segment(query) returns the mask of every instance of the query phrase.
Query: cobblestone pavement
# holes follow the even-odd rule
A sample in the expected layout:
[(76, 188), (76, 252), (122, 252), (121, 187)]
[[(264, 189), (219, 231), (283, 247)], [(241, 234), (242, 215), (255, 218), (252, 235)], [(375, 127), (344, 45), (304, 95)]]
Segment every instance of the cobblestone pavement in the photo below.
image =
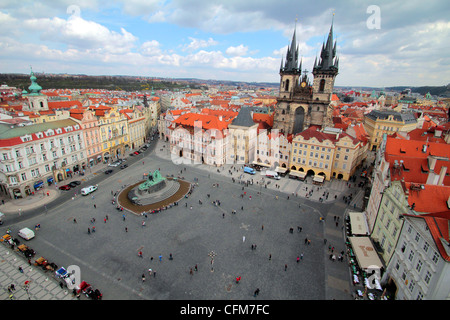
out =
[[(253, 176), (254, 184), (247, 189), (253, 196), (253, 201), (239, 198), (240, 186), (231, 182), (231, 177), (237, 178), (241, 174), (227, 165), (222, 168), (191, 164), (192, 173), (186, 172), (191, 182), (195, 176), (200, 177), (200, 185), (186, 203), (194, 204), (194, 210), (190, 211), (183, 203), (167, 212), (149, 217), (146, 229), (141, 227), (142, 217), (126, 218), (130, 232), (124, 233), (121, 216), (114, 215), (111, 209), (109, 190), (118, 190), (125, 181), (123, 177), (128, 174), (129, 180), (133, 171), (148, 169), (148, 165), (161, 166), (163, 176), (183, 166), (174, 167), (164, 143), (159, 141), (149, 157), (130, 157), (128, 171), (107, 178), (101, 185), (108, 192), (99, 191), (95, 198), (75, 196), (70, 200), (45, 215), (28, 218), (29, 224), (47, 220), (33, 245), (50, 259), (80, 264), (87, 280), (96, 281), (104, 295), (104, 299), (125, 299), (143, 299), (229, 299), (248, 299), (254, 289), (252, 285), (259, 282), (266, 287), (261, 291), (261, 298), (278, 299), (291, 299), (286, 290), (293, 290), (292, 299), (312, 299), (301, 292), (309, 292), (322, 299), (352, 299), (349, 270), (346, 263), (328, 261), (327, 245), (318, 245), (326, 238), (329, 242), (344, 245), (343, 230), (334, 226), (332, 217), (338, 211), (341, 215), (347, 210), (360, 208), (363, 200), (362, 190), (344, 181), (334, 180), (325, 182), (323, 186), (315, 186), (310, 181), (302, 182), (286, 178), (277, 181), (273, 180), (265, 187), (256, 183), (265, 178), (261, 175)], [(4, 288), (0, 299), (9, 299), (8, 286), (13, 282), (16, 286), (15, 298), (48, 300), (57, 299), (74, 299), (57, 281), (37, 267), (29, 266), (24, 257), (2, 244), (0, 248), (1, 267), (0, 272), (0, 285)], [(6, 213), (6, 218), (20, 216), (23, 212), (36, 207), (42, 207), (58, 198), (63, 193), (54, 187), (46, 187), (44, 191), (24, 199), (14, 200), (8, 199), (4, 205), (0, 205), (0, 211)], [(147, 281), (150, 286), (144, 286), (139, 275), (148, 269), (148, 258), (135, 261), (134, 247), (143, 248), (146, 255), (153, 254), (156, 261), (161, 252), (169, 252), (173, 251), (175, 258), (171, 265), (164, 263), (164, 269), (158, 270), (158, 278)], [(293, 275), (283, 269), (285, 262), (275, 257), (270, 264), (261, 265), (261, 261), (267, 261), (265, 249), (289, 259), (300, 250), (309, 250), (312, 254)], [(285, 228), (291, 224), (295, 227), (299, 222), (311, 225), (310, 237), (314, 240), (311, 248), (303, 247), (301, 235), (291, 235), (284, 229), (271, 230), (270, 226)], [(214, 272), (196, 273), (194, 277), (189, 275), (189, 270), (198, 260), (203, 268), (212, 260), (206, 253), (210, 253), (211, 248), (217, 248), (219, 256), (215, 258)], [(211, 192), (221, 199), (225, 193), (233, 201), (218, 207), (207, 203), (206, 194)], [(95, 235), (87, 236), (85, 231), (90, 224), (81, 221), (86, 215), (90, 218), (95, 216), (101, 222)], [(71, 180), (89, 181), (105, 171), (105, 165), (99, 164), (83, 177), (75, 177)], [(243, 244), (242, 235), (247, 235), (246, 248), (254, 241), (258, 243), (258, 250), (252, 251), (239, 248), (238, 243)], [(69, 212), (76, 216), (81, 220), (68, 234), (63, 232), (73, 218)], [(239, 288), (233, 282), (236, 271), (246, 275)], [(231, 209), (240, 209), (240, 202), (246, 206), (246, 214), (231, 215)], [(353, 191), (353, 198), (351, 204), (344, 204), (341, 197)], [(290, 196), (294, 201), (274, 201), (275, 194), (284, 197)], [(325, 292), (304, 290), (299, 286), (325, 288)], [(262, 275), (271, 275), (266, 279), (262, 279), (251, 271), (256, 267)], [(28, 293), (20, 286), (27, 280), (31, 281)], [(307, 189), (315, 188), (313, 194), (305, 201)], [(285, 220), (282, 225), (277, 220), (277, 210)], [(330, 192), (327, 200), (319, 201), (325, 191)], [(105, 213), (111, 213), (108, 223), (102, 221)], [(111, 234), (121, 242), (120, 246), (110, 240)], [(208, 187), (215, 182), (220, 182), (220, 189)], [(323, 224), (319, 226), (319, 214), (325, 218)], [(264, 233), (260, 232), (262, 222), (266, 226)], [(94, 210), (93, 203), (104, 203)], [(196, 205), (199, 199), (205, 202), (203, 206)], [(224, 225), (218, 225), (216, 213)], [(292, 284), (288, 277), (300, 280)], [(295, 210), (296, 203), (302, 204), (302, 208)], [(315, 269), (326, 278), (316, 276)], [(289, 260), (289, 271), (295, 268)], [(133, 270), (141, 269), (138, 277)], [(63, 242), (77, 243), (76, 247)], [(19, 266), (23, 267), (24, 273), (18, 271)], [(230, 238), (242, 240), (230, 242)], [(266, 296), (268, 288), (273, 292)], [(243, 180), (250, 176), (242, 175)]]
[[(78, 299), (69, 293), (67, 287), (61, 288), (58, 281), (52, 275), (50, 271), (45, 272), (40, 268), (33, 265), (30, 266), (24, 256), (12, 249), (7, 245), (2, 243), (0, 246), (0, 284), (2, 288), (0, 292), (0, 300), (74, 300)], [(8, 288), (12, 283), (16, 289), (9, 292)], [(22, 268), (23, 272), (19, 272), (19, 267)], [(25, 283), (29, 284), (27, 289)]]

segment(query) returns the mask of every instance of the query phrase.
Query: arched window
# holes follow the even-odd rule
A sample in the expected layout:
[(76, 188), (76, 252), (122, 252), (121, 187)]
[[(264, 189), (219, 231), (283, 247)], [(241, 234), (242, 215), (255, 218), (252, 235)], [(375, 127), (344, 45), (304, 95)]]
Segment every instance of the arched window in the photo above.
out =
[(289, 79), (287, 79), (285, 83), (285, 91), (289, 91)]
[(321, 79), (323, 80), (320, 80), (319, 88), (319, 92), (323, 92), (325, 88), (325, 79)]

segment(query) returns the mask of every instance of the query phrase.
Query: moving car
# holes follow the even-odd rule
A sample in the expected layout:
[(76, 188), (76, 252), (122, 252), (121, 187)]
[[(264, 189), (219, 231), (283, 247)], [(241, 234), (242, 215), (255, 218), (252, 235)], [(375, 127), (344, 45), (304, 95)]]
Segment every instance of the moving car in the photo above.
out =
[(124, 165), (121, 165), (120, 169), (124, 169), (128, 167), (128, 165), (126, 164), (122, 164)]
[(64, 186), (60, 186), (59, 189), (62, 190), (70, 190), (71, 188), (71, 186), (69, 185), (62, 185)]
[(23, 239), (28, 240), (32, 239), (35, 235), (34, 231), (28, 228), (24, 228), (20, 230), (19, 229), (18, 235), (23, 238)]
[(113, 172), (113, 170), (111, 169), (109, 169), (105, 171), (105, 174), (109, 174)]
[(81, 194), (83, 195), (87, 195), (97, 190), (97, 186), (89, 186), (87, 187), (86, 187), (82, 189), (81, 190)]

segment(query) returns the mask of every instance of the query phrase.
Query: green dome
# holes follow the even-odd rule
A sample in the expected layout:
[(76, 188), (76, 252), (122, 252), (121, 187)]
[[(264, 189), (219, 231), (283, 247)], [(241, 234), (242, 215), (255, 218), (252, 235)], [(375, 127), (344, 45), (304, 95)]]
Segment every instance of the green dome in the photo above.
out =
[(32, 83), (31, 84), (28, 88), (29, 89), (31, 94), (39, 94), (42, 89), (42, 87), (38, 85), (38, 83), (36, 81), (37, 79), (34, 74), (32, 70), (31, 73), (30, 79)]

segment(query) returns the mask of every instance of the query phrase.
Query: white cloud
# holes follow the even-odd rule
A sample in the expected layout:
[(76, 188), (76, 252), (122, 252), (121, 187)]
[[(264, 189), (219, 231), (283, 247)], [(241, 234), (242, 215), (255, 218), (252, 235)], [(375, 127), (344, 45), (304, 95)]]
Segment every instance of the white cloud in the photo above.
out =
[(56, 41), (64, 43), (73, 48), (96, 50), (100, 52), (123, 53), (127, 52), (134, 47), (137, 38), (123, 28), (120, 28), (120, 32), (112, 31), (102, 25), (92, 21), (85, 20), (79, 16), (73, 15), (66, 20), (57, 17), (51, 18), (29, 19), (24, 21), (24, 27), (33, 31), (41, 31), (40, 38), (46, 41)]
[(242, 56), (246, 55), (248, 51), (248, 47), (242, 44), (236, 47), (231, 46), (226, 49), (226, 54), (230, 56)]
[(140, 51), (144, 56), (154, 56), (161, 55), (162, 52), (160, 48), (160, 44), (159, 42), (155, 40), (150, 40), (152, 41), (148, 41), (144, 42), (141, 46)]
[(192, 41), (187, 45), (183, 46), (182, 51), (195, 51), (201, 48), (205, 48), (211, 46), (217, 45), (219, 43), (210, 37), (208, 40), (199, 39), (191, 37), (188, 38)]

